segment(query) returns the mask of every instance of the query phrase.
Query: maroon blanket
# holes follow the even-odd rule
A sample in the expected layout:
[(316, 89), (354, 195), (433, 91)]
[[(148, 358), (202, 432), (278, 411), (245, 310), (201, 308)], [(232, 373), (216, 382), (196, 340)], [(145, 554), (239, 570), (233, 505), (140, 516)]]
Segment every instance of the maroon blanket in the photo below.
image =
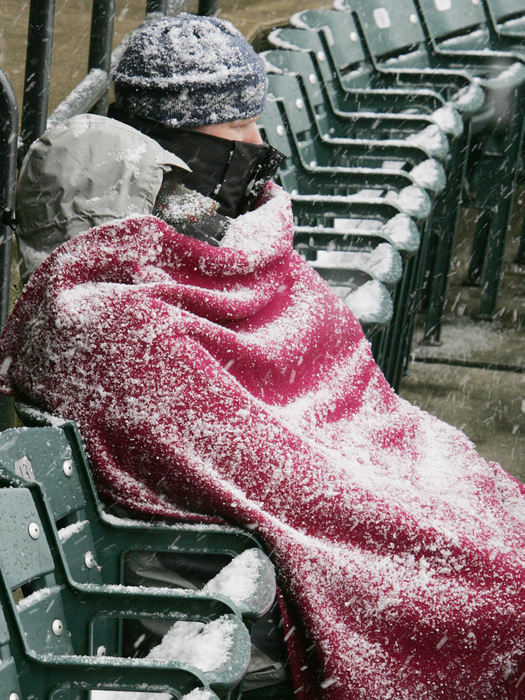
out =
[[(62, 246), (35, 273), (21, 297), (0, 340), (0, 382), (60, 416), (77, 420), (88, 445), (100, 489), (110, 498), (141, 511), (174, 514), (189, 510), (220, 516), (257, 531), (271, 552), (287, 594), (315, 645), (320, 675), (296, 668), (297, 697), (380, 700), (385, 698), (471, 700), (525, 697), (525, 505), (523, 487), (497, 466), (483, 461), (463, 434), (396, 397), (375, 364), (358, 322), (291, 247), (292, 235), (288, 197), (278, 188), (269, 185), (258, 209), (237, 219), (219, 249), (186, 237), (153, 216), (129, 219), (94, 229)], [(301, 638), (302, 631), (291, 629), (288, 639)]]

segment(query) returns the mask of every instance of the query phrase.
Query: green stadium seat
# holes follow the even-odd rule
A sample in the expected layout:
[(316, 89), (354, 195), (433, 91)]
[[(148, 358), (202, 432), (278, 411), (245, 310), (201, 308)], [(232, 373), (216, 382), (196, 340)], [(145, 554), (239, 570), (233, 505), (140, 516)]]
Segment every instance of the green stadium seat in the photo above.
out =
[[(227, 526), (184, 523), (146, 523), (138, 520), (117, 518), (105, 512), (98, 498), (80, 436), (74, 423), (65, 423), (59, 427), (54, 426), (13, 429), (0, 432), (0, 483), (29, 487), (41, 500), (50, 521), (57, 549), (62, 557), (70, 586), (81, 590), (94, 585), (121, 585), (125, 583), (124, 575), (126, 556), (132, 552), (166, 552), (189, 555), (209, 559), (213, 572), (213, 562), (217, 560), (217, 570), (237, 555), (248, 550), (256, 550), (260, 575), (252, 597), (243, 601), (236, 601), (235, 606), (248, 622), (257, 619), (269, 609), (275, 597), (275, 576), (272, 564), (261, 550), (256, 538), (247, 531)], [(25, 417), (31, 419), (31, 409), (25, 407)]]
[[(483, 124), (493, 116), (495, 110), (485, 108), (484, 92), (466, 72), (441, 69), (437, 66), (413, 69), (409, 65), (386, 71), (381, 69), (369, 44), (364, 41), (362, 29), (344, 2), (336, 3), (338, 10), (310, 10), (297, 13), (290, 19), (294, 26), (319, 32), (326, 52), (330, 56), (338, 80), (343, 88), (354, 89), (360, 87), (387, 91), (392, 94), (399, 90), (413, 94), (413, 104), (415, 109), (421, 109), (428, 94), (439, 97), (439, 107), (450, 101), (463, 116), (469, 118), (476, 115), (476, 122)], [(418, 34), (420, 41), (425, 40)]]
[[(249, 661), (249, 634), (241, 621), (224, 602), (199, 594), (184, 592), (178, 601), (161, 593), (98, 589), (81, 591), (70, 587), (59, 562), (53, 555), (53, 547), (45, 517), (41, 518), (30, 490), (26, 488), (2, 488), (0, 492), (0, 509), (4, 538), (8, 538), (10, 544), (0, 549), (0, 602), (6, 618), (12, 653), (17, 669), (23, 697), (48, 697), (53, 689), (64, 689), (64, 697), (84, 697), (81, 692), (89, 689), (154, 690), (168, 692), (178, 697), (197, 688), (210, 688), (220, 696), (227, 698), (243, 676)], [(186, 654), (186, 661), (139, 659), (129, 659), (107, 655), (101, 623), (108, 619), (141, 618), (145, 616), (169, 618), (177, 622), (177, 629), (182, 635), (188, 624), (197, 622), (203, 634), (207, 625), (224, 626), (232, 637), (230, 653), (217, 660), (216, 668), (201, 672), (190, 662), (194, 659)]]
[[(288, 46), (289, 50), (272, 51), (265, 54), (267, 61), (281, 71), (299, 75), (320, 140), (344, 146), (344, 139), (336, 137), (351, 130), (352, 126), (347, 121), (345, 107), (348, 96), (353, 95), (353, 91), (342, 88), (338, 80), (333, 77), (336, 72), (329, 54), (323, 50), (320, 33), (313, 31), (285, 27), (274, 31), (269, 38), (276, 43)], [(462, 119), (456, 114), (457, 121), (450, 138), (450, 150), (443, 134), (448, 155), (431, 153), (443, 157), (447, 173), (446, 183), (443, 177), (441, 188), (446, 184), (446, 190), (435, 200), (432, 217), (430, 250), (432, 254), (432, 268), (426, 271), (426, 279), (429, 286), (425, 328), (428, 336), (439, 337), (440, 323), (446, 290), (446, 285), (457, 225), (469, 142), (469, 130), (462, 131)], [(426, 132), (432, 129), (440, 131), (430, 116), (418, 116), (415, 121), (407, 121), (403, 126), (408, 129), (418, 123), (427, 126)], [(373, 123), (368, 127), (368, 135), (375, 136), (379, 118), (377, 114), (368, 114)], [(425, 171), (425, 164), (411, 170), (415, 179), (419, 170)], [(423, 178), (417, 183), (432, 190), (432, 186)], [(381, 113), (380, 119), (386, 121), (394, 115)], [(441, 108), (441, 117), (454, 111)], [(405, 118), (404, 114), (395, 116), (398, 121)], [(434, 188), (434, 193), (440, 194), (440, 189)], [(420, 137), (419, 141), (424, 146), (424, 139)], [(277, 75), (275, 81), (284, 80)], [(415, 137), (408, 136), (409, 142)]]
[(484, 0), (493, 29), (498, 36), (503, 37), (509, 37), (512, 41), (519, 40), (523, 41), (525, 37), (525, 9), (522, 0)]
[(504, 59), (507, 53), (515, 60), (525, 59), (525, 47), (522, 42), (514, 41), (508, 37), (502, 38), (494, 35), (489, 18), (480, 0), (473, 2), (469, 0), (416, 0), (434, 50), (439, 54), (462, 55), (476, 58), (481, 53), (485, 55), (489, 54), (497, 61)]

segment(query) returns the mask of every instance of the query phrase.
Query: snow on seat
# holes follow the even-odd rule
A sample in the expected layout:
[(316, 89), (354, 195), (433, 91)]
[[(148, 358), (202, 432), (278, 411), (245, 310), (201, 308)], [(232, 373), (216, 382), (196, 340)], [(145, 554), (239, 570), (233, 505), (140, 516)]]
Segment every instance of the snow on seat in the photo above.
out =
[(383, 325), (387, 323), (391, 320), (393, 312), (393, 304), (391, 296), (385, 286), (380, 282), (376, 280), (370, 280), (355, 290), (343, 286), (333, 287), (333, 290), (350, 310), (352, 311), (359, 320), (361, 324), (370, 325), (378, 324)]
[(432, 156), (442, 161), (449, 153), (449, 145), (447, 137), (437, 124), (432, 124), (421, 131), (408, 136), (404, 139), (406, 143), (422, 147)]
[(381, 233), (386, 236), (389, 241), (399, 250), (403, 249), (409, 252), (415, 252), (419, 248), (420, 242), (420, 234), (413, 220), (406, 214), (398, 214), (384, 224), (381, 228)]
[(443, 166), (436, 159), (428, 159), (417, 165), (409, 172), (416, 185), (437, 194), (443, 191), (446, 185), (446, 175)]
[(462, 134), (464, 129), (463, 121), (457, 109), (456, 109), (449, 103), (431, 113), (430, 118), (445, 134), (456, 137)]
[(343, 268), (359, 270), (367, 273), (379, 281), (387, 285), (394, 285), (400, 280), (402, 272), (402, 265), (400, 253), (390, 243), (382, 243), (369, 251), (319, 251), (314, 266), (318, 271), (322, 268)]
[(276, 590), (275, 570), (269, 558), (260, 550), (255, 548), (246, 551), (236, 557), (203, 587), (203, 592), (220, 594), (232, 600), (241, 613), (249, 614), (256, 614), (258, 618), (268, 612), (275, 598)]
[(412, 185), (404, 188), (398, 192), (392, 190), (386, 193), (385, 198), (388, 202), (395, 203), (400, 209), (403, 212), (417, 220), (425, 220), (430, 214), (432, 208), (432, 204), (429, 196), (424, 189), (416, 185)]
[(525, 63), (518, 61), (516, 61), (496, 76), (488, 78), (480, 78), (479, 82), (481, 86), (496, 90), (505, 89), (513, 89), (522, 86), (525, 82)]
[(486, 96), (484, 91), (480, 84), (474, 82), (462, 88), (461, 88), (453, 94), (450, 100), (450, 105), (463, 115), (468, 116), (479, 111), (486, 101)]
[(303, 226), (297, 225), (294, 230), (296, 234), (321, 233), (325, 235), (334, 234), (334, 239), (339, 238), (341, 233), (345, 237), (364, 235), (376, 235), (392, 244), (395, 249), (401, 253), (412, 254), (418, 250), (420, 243), (420, 233), (415, 223), (408, 215), (400, 213), (383, 223), (373, 219), (367, 219), (334, 217), (332, 227), (318, 226)]

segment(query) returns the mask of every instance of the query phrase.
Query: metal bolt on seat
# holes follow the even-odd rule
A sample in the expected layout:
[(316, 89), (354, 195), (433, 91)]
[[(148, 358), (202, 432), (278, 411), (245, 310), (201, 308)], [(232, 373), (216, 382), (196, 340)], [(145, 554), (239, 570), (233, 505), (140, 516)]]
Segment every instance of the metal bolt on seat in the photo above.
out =
[(72, 461), (68, 459), (63, 462), (63, 471), (65, 475), (69, 477), (72, 475), (73, 471), (73, 466)]
[(85, 553), (84, 557), (84, 561), (87, 568), (92, 568), (96, 565), (96, 561), (91, 551), (89, 551)]
[(62, 635), (64, 627), (63, 622), (59, 619), (58, 618), (53, 621), (52, 626), (52, 630), (55, 635), (58, 636)]
[(28, 531), (31, 538), (35, 540), (39, 538), (41, 533), (40, 528), (38, 524), (34, 522), (31, 522), (28, 527)]

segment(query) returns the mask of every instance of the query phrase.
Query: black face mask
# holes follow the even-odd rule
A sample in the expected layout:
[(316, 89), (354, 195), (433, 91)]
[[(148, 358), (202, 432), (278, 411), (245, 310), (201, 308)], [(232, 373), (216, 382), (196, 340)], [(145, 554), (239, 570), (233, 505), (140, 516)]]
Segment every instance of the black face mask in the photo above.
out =
[(253, 208), (257, 198), (264, 186), (271, 178), (284, 158), (283, 154), (267, 144), (256, 144), (234, 141), (190, 130), (167, 127), (151, 120), (132, 118), (113, 107), (109, 115), (126, 123), (153, 138), (164, 148), (174, 153), (185, 161), (193, 172), (184, 175), (181, 180), (184, 185), (216, 200), (219, 204), (219, 213), (225, 216), (235, 217)]

